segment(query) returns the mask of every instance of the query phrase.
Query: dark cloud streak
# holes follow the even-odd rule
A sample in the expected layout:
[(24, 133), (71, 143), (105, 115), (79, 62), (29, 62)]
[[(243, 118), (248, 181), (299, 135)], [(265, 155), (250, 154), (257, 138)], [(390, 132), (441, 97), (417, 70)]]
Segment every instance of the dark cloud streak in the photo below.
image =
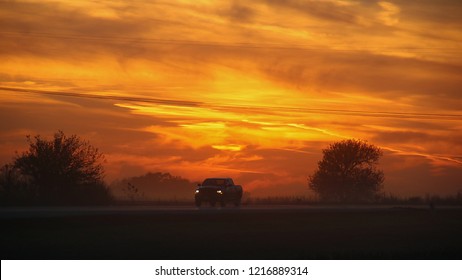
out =
[(337, 115), (347, 115), (369, 117), (392, 118), (429, 119), (437, 119), (454, 120), (458, 121), (462, 120), (462, 115), (456, 114), (421, 113), (381, 111), (348, 110), (344, 109), (311, 108), (303, 107), (286, 107), (251, 105), (247, 106), (243, 105), (238, 106), (234, 105), (218, 104), (213, 104), (201, 102), (181, 100), (173, 100), (131, 96), (110, 95), (106, 94), (102, 95), (86, 93), (81, 93), (57, 91), (52, 91), (18, 88), (0, 87), (0, 90), (6, 91), (17, 92), (41, 94), (55, 96), (60, 96), (82, 98), (125, 101), (128, 102), (137, 102), (176, 106), (212, 108), (219, 109), (232, 109), (238, 111), (250, 111), (261, 110), (261, 112), (267, 111), (292, 112)]

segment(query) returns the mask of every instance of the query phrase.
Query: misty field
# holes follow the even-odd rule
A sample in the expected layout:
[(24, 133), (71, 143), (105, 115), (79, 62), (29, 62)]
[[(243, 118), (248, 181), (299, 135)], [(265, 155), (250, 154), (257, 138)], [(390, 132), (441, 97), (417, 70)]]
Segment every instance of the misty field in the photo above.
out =
[(462, 258), (462, 209), (387, 208), (369, 209), (263, 209), (259, 210), (239, 209), (206, 209), (199, 210), (125, 211), (89, 215), (79, 214), (59, 216), (25, 217), (2, 217), (1, 252), (2, 259), (458, 259)]

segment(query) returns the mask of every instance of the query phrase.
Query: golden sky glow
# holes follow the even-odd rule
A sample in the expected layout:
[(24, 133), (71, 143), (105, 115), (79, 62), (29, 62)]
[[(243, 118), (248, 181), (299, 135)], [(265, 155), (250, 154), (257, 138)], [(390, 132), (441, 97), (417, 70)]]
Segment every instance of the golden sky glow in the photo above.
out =
[(449, 194), (462, 190), (462, 4), (457, 0), (382, 1), (298, 0), (215, 1), (4, 1), (0, 2), (0, 64), (1, 164), (10, 161), (15, 151), (25, 149), (25, 134), (49, 136), (60, 128), (67, 134), (78, 134), (106, 153), (107, 181), (152, 171), (169, 172), (194, 180), (209, 176), (230, 176), (256, 194), (308, 194), (306, 179), (314, 170), (324, 148), (331, 142), (346, 138), (360, 138), (382, 147), (385, 152), (381, 165), (386, 175), (386, 191), (405, 195), (433, 193)]

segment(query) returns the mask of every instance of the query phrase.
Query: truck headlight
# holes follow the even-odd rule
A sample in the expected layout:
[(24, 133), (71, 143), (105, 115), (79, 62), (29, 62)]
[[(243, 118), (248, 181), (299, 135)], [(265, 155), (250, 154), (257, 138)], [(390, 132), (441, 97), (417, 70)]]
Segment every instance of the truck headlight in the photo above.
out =
[(197, 194), (201, 191), (198, 190), (196, 190), (195, 193)]
[(220, 190), (217, 190), (217, 194), (222, 194), (224, 193)]

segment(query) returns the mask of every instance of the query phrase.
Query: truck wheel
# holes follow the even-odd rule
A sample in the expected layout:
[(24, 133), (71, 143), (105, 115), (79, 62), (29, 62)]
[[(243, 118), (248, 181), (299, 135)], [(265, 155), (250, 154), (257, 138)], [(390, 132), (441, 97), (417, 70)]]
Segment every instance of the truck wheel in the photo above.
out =
[(210, 201), (210, 205), (213, 207), (215, 207), (216, 203), (215, 201)]
[(202, 204), (200, 200), (196, 200), (195, 203), (195, 204), (197, 207), (201, 207), (201, 203)]
[(241, 200), (239, 199), (235, 201), (234, 204), (237, 208), (238, 207), (241, 205)]
[(225, 207), (226, 206), (226, 202), (224, 200), (220, 201), (220, 203), (221, 207)]

